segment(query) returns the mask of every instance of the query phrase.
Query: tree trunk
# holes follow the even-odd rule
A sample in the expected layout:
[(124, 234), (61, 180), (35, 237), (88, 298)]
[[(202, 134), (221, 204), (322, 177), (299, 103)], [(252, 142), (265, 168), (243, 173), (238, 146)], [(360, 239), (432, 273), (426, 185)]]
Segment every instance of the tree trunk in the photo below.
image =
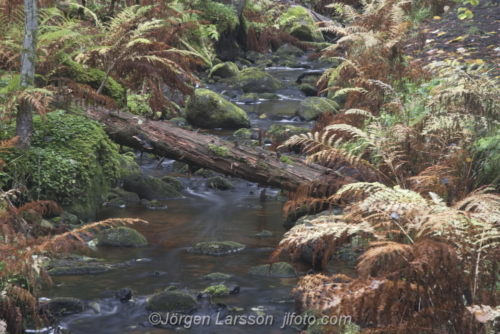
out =
[[(20, 85), (21, 90), (34, 85), (36, 54), (38, 27), (38, 16), (36, 0), (24, 0), (25, 22), (25, 27), (21, 60)], [(34, 105), (25, 99), (22, 100), (18, 108), (16, 124), (16, 135), (20, 138), (18, 142), (17, 147), (21, 149), (26, 149), (30, 147), (31, 143), (33, 118), (32, 120), (33, 106)]]
[(93, 119), (102, 122), (105, 126), (105, 130), (116, 143), (142, 150), (145, 146), (150, 147), (149, 152), (164, 157), (210, 169), (220, 173), (237, 177), (250, 181), (277, 187), (290, 191), (295, 191), (300, 184), (320, 180), (325, 174), (326, 169), (316, 165), (306, 165), (297, 159), (293, 159), (294, 165), (281, 163), (275, 152), (266, 151), (257, 147), (241, 146), (222, 140), (217, 137), (184, 130), (171, 125), (167, 122), (151, 121), (125, 113), (109, 112), (100, 112), (96, 110), (88, 110), (87, 114)]

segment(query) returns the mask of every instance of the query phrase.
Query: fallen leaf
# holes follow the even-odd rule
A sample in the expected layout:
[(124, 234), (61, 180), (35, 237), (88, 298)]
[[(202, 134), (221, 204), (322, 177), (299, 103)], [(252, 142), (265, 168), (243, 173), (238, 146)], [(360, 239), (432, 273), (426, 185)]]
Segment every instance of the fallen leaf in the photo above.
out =
[(446, 43), (447, 44), (460, 41), (464, 39), (464, 38), (468, 36), (460, 36), (456, 38), (451, 40)]
[(438, 37), (443, 35), (447, 33), (445, 32), (441, 32), (437, 34)]
[(441, 18), (440, 16), (434, 16), (433, 19), (438, 20), (442, 19)]

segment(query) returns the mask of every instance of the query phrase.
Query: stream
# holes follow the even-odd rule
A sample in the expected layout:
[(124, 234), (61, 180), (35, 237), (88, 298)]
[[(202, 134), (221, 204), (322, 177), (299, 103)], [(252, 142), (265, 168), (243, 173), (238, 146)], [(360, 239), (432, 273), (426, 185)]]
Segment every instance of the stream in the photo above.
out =
[[(73, 334), (103, 333), (170, 333), (187, 330), (191, 333), (297, 333), (290, 325), (281, 330), (286, 313), (294, 312), (294, 302), (283, 303), (276, 300), (287, 298), (298, 278), (274, 278), (248, 275), (248, 271), (251, 267), (268, 263), (270, 255), (282, 238), (286, 231), (282, 224), (282, 203), (278, 201), (259, 202), (260, 190), (257, 185), (238, 179), (230, 179), (236, 188), (228, 191), (208, 190), (202, 177), (188, 177), (170, 172), (169, 165), (174, 161), (164, 161), (163, 169), (155, 170), (156, 161), (144, 159), (140, 166), (146, 174), (158, 177), (169, 175), (178, 177), (184, 184), (183, 199), (161, 201), (169, 208), (162, 210), (150, 210), (138, 204), (120, 208), (103, 207), (98, 214), (97, 220), (125, 217), (144, 219), (150, 224), (139, 224), (132, 226), (145, 236), (150, 245), (140, 248), (120, 248), (102, 247), (92, 248), (80, 254), (101, 259), (114, 267), (107, 272), (97, 275), (67, 276), (53, 276), (53, 286), (43, 288), (41, 295), (48, 298), (61, 297), (74, 297), (99, 304), (100, 312), (90, 307), (82, 313), (61, 317), (61, 325)], [(238, 285), (241, 293), (212, 299), (213, 304), (220, 303), (240, 309), (229, 314), (250, 314), (257, 309), (273, 317), (273, 323), (264, 326), (216, 325), (217, 310), (212, 307), (208, 298), (199, 299), (200, 306), (194, 314), (211, 316), (210, 324), (186, 329), (179, 327), (151, 327), (145, 305), (148, 296), (163, 290), (170, 285), (177, 285), (180, 291), (199, 292), (211, 285), (222, 282), (201, 280), (201, 276), (213, 272), (222, 272), (232, 276), (224, 283), (231, 289)], [(265, 129), (277, 121), (258, 117), (266, 113), (274, 113), (285, 117), (280, 121), (299, 126), (312, 127), (313, 122), (292, 121), (296, 107), (304, 97), (297, 89), (288, 89), (289, 96), (278, 92), (283, 99), (279, 101), (261, 101), (255, 104), (237, 104), (248, 113), (252, 120), (252, 126)], [(235, 241), (247, 245), (243, 251), (221, 256), (213, 256), (193, 254), (186, 251), (190, 246), (203, 241)], [(301, 74), (312, 69), (270, 68), (267, 72), (287, 83), (293, 82)], [(115, 297), (115, 291), (124, 288), (131, 288), (134, 294), (133, 301), (122, 303)], [(299, 274), (305, 274), (311, 266), (301, 259), (290, 262)], [(254, 235), (266, 229), (273, 233), (273, 237), (259, 238)], [(314, 69), (326, 69), (330, 65), (314, 63), (307, 63)], [(212, 131), (223, 137), (230, 135), (235, 131)], [(274, 196), (279, 189), (267, 189), (267, 193)], [(221, 87), (208, 87), (220, 92)], [(304, 56), (300, 61), (307, 62)]]

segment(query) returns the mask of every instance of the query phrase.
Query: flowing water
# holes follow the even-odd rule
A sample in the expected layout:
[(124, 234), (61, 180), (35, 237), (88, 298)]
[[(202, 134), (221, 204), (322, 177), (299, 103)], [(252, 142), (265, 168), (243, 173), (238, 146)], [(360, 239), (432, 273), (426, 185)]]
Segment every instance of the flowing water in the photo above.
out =
[[(183, 175), (180, 179), (184, 184), (183, 199), (164, 201), (168, 208), (164, 210), (149, 210), (140, 204), (121, 208), (106, 207), (100, 210), (97, 219), (128, 217), (139, 218), (150, 223), (133, 226), (148, 239), (149, 246), (141, 248), (120, 248), (100, 247), (86, 251), (85, 256), (103, 259), (105, 263), (113, 264), (113, 268), (104, 274), (83, 276), (54, 276), (52, 287), (46, 287), (42, 294), (46, 297), (74, 297), (100, 304), (100, 313), (91, 308), (79, 314), (66, 316), (61, 319), (61, 325), (73, 334), (102, 333), (170, 333), (187, 330), (191, 333), (293, 333), (297, 331), (289, 327), (281, 328), (286, 313), (294, 311), (294, 303), (280, 303), (272, 300), (287, 297), (298, 278), (272, 278), (248, 275), (250, 267), (268, 263), (270, 255), (286, 231), (282, 224), (282, 203), (277, 201), (259, 202), (260, 189), (254, 184), (241, 180), (231, 180), (235, 186), (235, 190), (223, 191), (206, 189), (203, 178), (188, 178)], [(236, 326), (216, 324), (218, 314), (207, 298), (199, 299), (200, 305), (195, 314), (211, 316), (210, 325), (193, 326), (189, 329), (168, 326), (160, 328), (148, 326), (148, 312), (144, 309), (147, 297), (173, 284), (177, 285), (181, 291), (198, 292), (217, 282), (202, 280), (201, 276), (213, 272), (223, 272), (232, 276), (224, 283), (230, 288), (238, 285), (242, 292), (227, 297), (213, 298), (212, 304), (220, 303), (243, 309), (229, 314), (252, 314), (258, 307), (265, 309), (264, 313), (272, 316), (273, 323), (262, 326), (240, 325)], [(280, 101), (265, 101), (252, 105), (242, 105), (247, 112), (254, 114), (252, 126), (267, 128), (273, 121), (260, 119), (258, 115), (271, 112), (288, 117), (285, 121), (289, 121), (301, 99), (291, 95)], [(186, 250), (191, 246), (200, 241), (235, 241), (247, 245), (243, 251), (221, 256), (193, 255)], [(268, 72), (285, 81), (294, 81), (304, 70), (274, 68)], [(115, 291), (123, 288), (131, 288), (135, 294), (132, 302), (122, 303), (115, 298)], [(154, 170), (155, 161), (146, 161), (142, 166), (145, 173), (159, 177), (170, 174), (167, 169)], [(300, 259), (291, 263), (299, 273), (307, 272), (311, 267)], [(270, 230), (274, 236), (267, 238), (259, 238), (254, 235), (263, 230)], [(267, 194), (274, 195), (278, 189), (268, 189)], [(220, 135), (227, 135), (227, 131), (221, 131)], [(313, 125), (298, 122), (296, 125)], [(162, 165), (166, 166), (173, 161), (167, 161)]]

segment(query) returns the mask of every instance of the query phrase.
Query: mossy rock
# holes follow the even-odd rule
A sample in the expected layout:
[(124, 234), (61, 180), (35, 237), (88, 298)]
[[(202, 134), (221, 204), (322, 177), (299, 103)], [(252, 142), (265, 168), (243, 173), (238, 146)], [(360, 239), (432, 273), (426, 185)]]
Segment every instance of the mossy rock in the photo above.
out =
[(296, 135), (305, 134), (310, 132), (310, 129), (301, 127), (295, 127), (297, 126), (278, 124), (274, 124), (269, 127), (267, 134), (281, 138), (287, 138)]
[(304, 83), (296, 87), (306, 95), (307, 96), (317, 96), (318, 92), (318, 89), (311, 85), (306, 83)]
[(188, 250), (189, 252), (209, 255), (218, 255), (230, 253), (239, 251), (245, 248), (245, 245), (236, 242), (228, 241), (215, 241), (213, 242), (201, 242), (196, 244)]
[(235, 137), (241, 139), (251, 139), (252, 131), (249, 129), (240, 129), (236, 131), (235, 131), (233, 135)]
[(253, 63), (259, 60), (265, 60), (267, 57), (263, 54), (253, 51), (249, 51), (245, 53), (245, 58)]
[(225, 99), (219, 94), (213, 92), (207, 89), (197, 89), (193, 97), (188, 102), (186, 109), (186, 119), (191, 125), (203, 128), (250, 128), (250, 119), (246, 113), (241, 109)]
[(61, 213), (59, 223), (61, 223), (69, 225), (76, 225), (80, 223), (80, 222), (77, 216), (66, 211), (65, 211)]
[(278, 95), (273, 93), (261, 93), (263, 94), (259, 94), (259, 96), (261, 99), (270, 100), (279, 100), (283, 99)]
[(286, 11), (282, 16), (285, 18), (294, 18), (288, 22), (285, 26), (285, 32), (302, 41), (311, 42), (324, 42), (324, 37), (315, 24), (315, 22), (309, 13), (306, 9), (300, 6), (293, 6)]
[(225, 80), (225, 83), (232, 84), (234, 88), (238, 89), (242, 89), (246, 93), (272, 93), (280, 89), (284, 89), (285, 85), (280, 81), (264, 71), (257, 68), (249, 68), (242, 71), (235, 77)]
[(206, 289), (205, 288), (205, 293), (206, 293), (214, 297), (227, 296), (229, 295), (229, 288), (222, 284), (218, 285), (211, 286)]
[(74, 314), (82, 312), (85, 310), (85, 303), (81, 300), (76, 298), (62, 297), (58, 297), (52, 299), (47, 303), (43, 306), (44, 309), (50, 311), (51, 314), (56, 315)]
[(220, 80), (220, 78), (227, 78), (237, 76), (239, 72), (238, 66), (234, 63), (230, 62), (224, 62), (226, 63), (219, 64), (214, 66), (209, 74), (209, 78), (210, 77), (218, 76)]
[(174, 161), (172, 165), (172, 172), (183, 174), (187, 173), (188, 171), (188, 164), (182, 162), (176, 161)]
[(255, 236), (260, 237), (272, 237), (273, 235), (273, 233), (267, 230), (264, 230), (256, 234), (255, 235)]
[(50, 276), (73, 275), (89, 275), (100, 274), (108, 271), (110, 269), (106, 266), (102, 265), (84, 265), (80, 266), (73, 266), (55, 267), (47, 271)]
[(299, 225), (304, 223), (307, 221), (312, 220), (318, 218), (322, 216), (339, 215), (343, 214), (342, 213), (342, 209), (338, 206), (334, 206), (331, 210), (327, 210), (320, 212), (316, 214), (306, 214), (297, 219), (297, 220), (294, 225)]
[(202, 276), (202, 279), (207, 280), (215, 280), (220, 281), (229, 279), (231, 276), (227, 274), (218, 272), (213, 272), (215, 273), (212, 273)]
[(282, 278), (296, 277), (297, 275), (296, 271), (290, 264), (283, 262), (279, 262), (272, 265), (272, 268), (269, 264), (253, 267), (249, 270), (249, 274), (263, 276)]
[(171, 285), (167, 287), (167, 289), (166, 287), (164, 291), (175, 291), (179, 289), (178, 286), (174, 285)]
[[(66, 66), (66, 75), (75, 82), (87, 85), (97, 90), (100, 86), (106, 74), (105, 72), (94, 68), (86, 68), (81, 64), (73, 61), (68, 58), (63, 64)], [(108, 77), (105, 85), (103, 89), (102, 94), (111, 98), (117, 102), (119, 106), (124, 107), (126, 89), (111, 77)]]
[(208, 188), (223, 190), (227, 190), (234, 189), (234, 187), (232, 183), (222, 177), (218, 176), (216, 176), (210, 178), (206, 180), (206, 183), (205, 183)]
[(97, 239), (97, 245), (100, 246), (123, 247), (142, 247), (147, 245), (147, 241), (145, 237), (134, 229), (125, 227), (120, 227), (114, 228), (107, 229), (101, 232)]
[(199, 176), (205, 178), (209, 178), (214, 176), (215, 174), (216, 173), (211, 170), (207, 169), (200, 169), (194, 173), (195, 176)]
[(280, 46), (276, 52), (277, 55), (282, 56), (287, 56), (292, 55), (290, 56), (300, 57), (304, 55), (304, 51), (292, 45), (288, 44), (283, 44), (285, 45)]
[(131, 192), (129, 192), (121, 188), (114, 188), (110, 190), (110, 193), (109, 198), (114, 198), (118, 197), (122, 198), (125, 202), (139, 202), (140, 200), (139, 196), (135, 193)]
[(148, 203), (147, 208), (153, 210), (166, 209), (167, 207), (167, 206), (156, 200), (153, 200)]
[(169, 120), (170, 123), (176, 126), (183, 126), (188, 125), (187, 120), (185, 118), (181, 117), (176, 117)]
[(147, 300), (146, 310), (154, 312), (168, 312), (187, 313), (198, 307), (198, 303), (194, 297), (187, 293), (182, 292), (178, 291), (164, 291), (155, 294)]
[(32, 146), (21, 155), (14, 154), (1, 156), (6, 161), (5, 174), (0, 175), (0, 187), (11, 186), (10, 179), (27, 180), (29, 195), (33, 198), (55, 201), (66, 211), (75, 215), (84, 222), (94, 221), (97, 211), (106, 200), (110, 188), (117, 182), (119, 169), (118, 155), (118, 146), (112, 142), (99, 123), (84, 117), (66, 113), (60, 109), (47, 114), (44, 119), (37, 115), (33, 116), (33, 131)]
[(174, 177), (169, 176), (165, 176), (161, 178), (161, 182), (162, 181), (172, 186), (175, 190), (180, 191), (184, 188), (183, 184), (181, 181)]
[(333, 101), (317, 97), (309, 97), (301, 101), (296, 111), (296, 115), (302, 119), (306, 121), (316, 120), (321, 114), (328, 111), (332, 111), (337, 114), (338, 110), (338, 105)]
[(259, 96), (255, 93), (245, 93), (240, 96), (238, 100), (241, 102), (246, 103), (254, 103), (259, 101)]
[(122, 208), (126, 206), (126, 201), (121, 197), (117, 197), (112, 199), (107, 203), (107, 206), (111, 207), (115, 207)]
[(118, 160), (120, 165), (119, 174), (120, 179), (124, 179), (130, 177), (138, 176), (143, 174), (142, 171), (139, 166), (135, 161), (135, 156), (132, 152), (132, 154), (127, 153), (119, 156)]
[(179, 198), (183, 198), (182, 194), (181, 194), (175, 189), (170, 185), (166, 183), (159, 179), (155, 178), (151, 176), (138, 176), (134, 177), (125, 179), (123, 186), (125, 190), (137, 193), (141, 199), (156, 200), (163, 200)]

